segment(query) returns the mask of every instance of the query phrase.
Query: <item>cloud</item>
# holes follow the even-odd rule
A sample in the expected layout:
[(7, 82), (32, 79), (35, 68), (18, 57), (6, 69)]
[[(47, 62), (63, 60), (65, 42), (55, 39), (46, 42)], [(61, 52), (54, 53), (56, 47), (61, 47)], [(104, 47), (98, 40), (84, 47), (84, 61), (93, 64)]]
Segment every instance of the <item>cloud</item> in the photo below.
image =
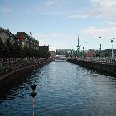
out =
[(105, 38), (110, 38), (108, 37), (112, 38), (116, 36), (115, 31), (116, 33), (116, 27), (110, 27), (108, 28), (104, 27), (100, 28), (94, 27), (89, 27), (89, 28), (82, 30), (81, 33), (87, 35), (94, 37), (100, 37), (101, 36)]
[(101, 16), (103, 18), (108, 18), (105, 20), (116, 20), (116, 0), (90, 0), (91, 2), (91, 4), (93, 8), (94, 13), (93, 11), (93, 13), (97, 16)]
[(76, 19), (80, 18), (84, 19), (90, 16), (87, 14), (76, 14), (74, 15), (69, 16), (69, 18)]
[(69, 16), (69, 18), (77, 19), (76, 18), (78, 19), (79, 18), (91, 18), (89, 17), (101, 18), (105, 20), (105, 21), (112, 20), (110, 21), (115, 21), (116, 19), (116, 0), (90, 0), (90, 3), (89, 7), (85, 8), (85, 10), (79, 12)]
[(53, 12), (58, 10), (59, 11), (61, 11), (62, 8), (63, 10), (65, 6), (64, 5), (64, 0), (48, 0), (45, 2), (43, 2), (43, 9), (45, 9), (49, 11), (49, 10), (53, 10), (51, 11)]
[(107, 21), (106, 23), (111, 26), (114, 27), (116, 27), (116, 21)]
[(5, 7), (1, 7), (0, 10), (1, 13), (9, 13), (13, 11), (11, 8)]
[(49, 0), (46, 2), (45, 3), (46, 6), (50, 6), (57, 5), (58, 4), (58, 0)]
[(116, 6), (116, 1), (114, 0), (90, 0), (93, 5), (96, 6), (107, 7), (111, 7)]

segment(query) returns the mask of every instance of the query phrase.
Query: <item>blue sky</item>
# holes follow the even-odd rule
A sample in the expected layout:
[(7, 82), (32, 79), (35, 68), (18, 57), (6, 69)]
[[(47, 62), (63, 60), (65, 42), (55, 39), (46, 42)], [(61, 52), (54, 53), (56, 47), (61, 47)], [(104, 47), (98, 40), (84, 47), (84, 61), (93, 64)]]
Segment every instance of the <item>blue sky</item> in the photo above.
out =
[[(99, 45), (101, 42), (102, 46), (102, 49), (106, 49), (111, 48), (111, 42), (110, 42), (112, 38), (116, 38), (116, 0), (0, 0), (0, 27), (7, 28), (9, 28), (11, 32), (15, 33), (17, 32), (24, 31), (28, 33), (32, 32), (32, 34), (36, 39), (40, 41), (40, 45), (48, 45), (49, 43), (50, 49), (50, 50), (54, 50), (60, 48), (67, 48), (76, 49), (77, 42), (78, 36), (78, 34), (80, 38), (81, 50), (83, 46), (87, 49), (99, 49)], [(114, 48), (116, 48), (115, 41), (114, 39)], [(101, 36), (101, 39), (98, 37)]]

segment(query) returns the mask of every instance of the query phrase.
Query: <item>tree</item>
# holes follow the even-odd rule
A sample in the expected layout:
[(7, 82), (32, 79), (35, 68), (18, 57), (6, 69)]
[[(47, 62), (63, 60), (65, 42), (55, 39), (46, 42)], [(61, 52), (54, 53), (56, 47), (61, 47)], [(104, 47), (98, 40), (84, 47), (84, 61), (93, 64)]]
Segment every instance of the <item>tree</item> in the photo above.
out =
[(5, 44), (3, 43), (1, 37), (0, 39), (0, 58), (4, 58), (5, 56), (5, 51), (6, 53), (5, 48)]

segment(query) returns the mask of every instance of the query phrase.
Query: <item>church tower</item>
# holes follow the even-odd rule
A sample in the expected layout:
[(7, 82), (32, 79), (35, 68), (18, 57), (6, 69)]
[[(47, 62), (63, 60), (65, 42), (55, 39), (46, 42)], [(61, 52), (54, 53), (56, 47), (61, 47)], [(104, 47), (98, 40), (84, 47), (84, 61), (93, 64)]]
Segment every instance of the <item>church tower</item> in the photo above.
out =
[(78, 36), (78, 40), (77, 51), (77, 55), (79, 56), (80, 51), (80, 47), (79, 38), (79, 34)]

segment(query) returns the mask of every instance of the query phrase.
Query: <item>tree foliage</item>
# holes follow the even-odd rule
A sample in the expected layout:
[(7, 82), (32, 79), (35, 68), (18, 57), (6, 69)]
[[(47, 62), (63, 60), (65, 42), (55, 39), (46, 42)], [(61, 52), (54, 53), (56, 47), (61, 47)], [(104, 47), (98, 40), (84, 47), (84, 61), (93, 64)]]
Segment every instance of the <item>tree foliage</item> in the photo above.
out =
[(1, 37), (0, 39), (0, 58), (24, 58), (28, 57), (29, 58), (33, 57), (38, 58), (46, 58), (50, 57), (50, 53), (46, 51), (40, 51), (36, 49), (26, 47), (26, 46), (23, 47), (17, 43), (19, 42), (17, 42), (15, 38), (15, 41), (12, 45), (11, 43), (9, 37), (5, 43), (3, 43)]

